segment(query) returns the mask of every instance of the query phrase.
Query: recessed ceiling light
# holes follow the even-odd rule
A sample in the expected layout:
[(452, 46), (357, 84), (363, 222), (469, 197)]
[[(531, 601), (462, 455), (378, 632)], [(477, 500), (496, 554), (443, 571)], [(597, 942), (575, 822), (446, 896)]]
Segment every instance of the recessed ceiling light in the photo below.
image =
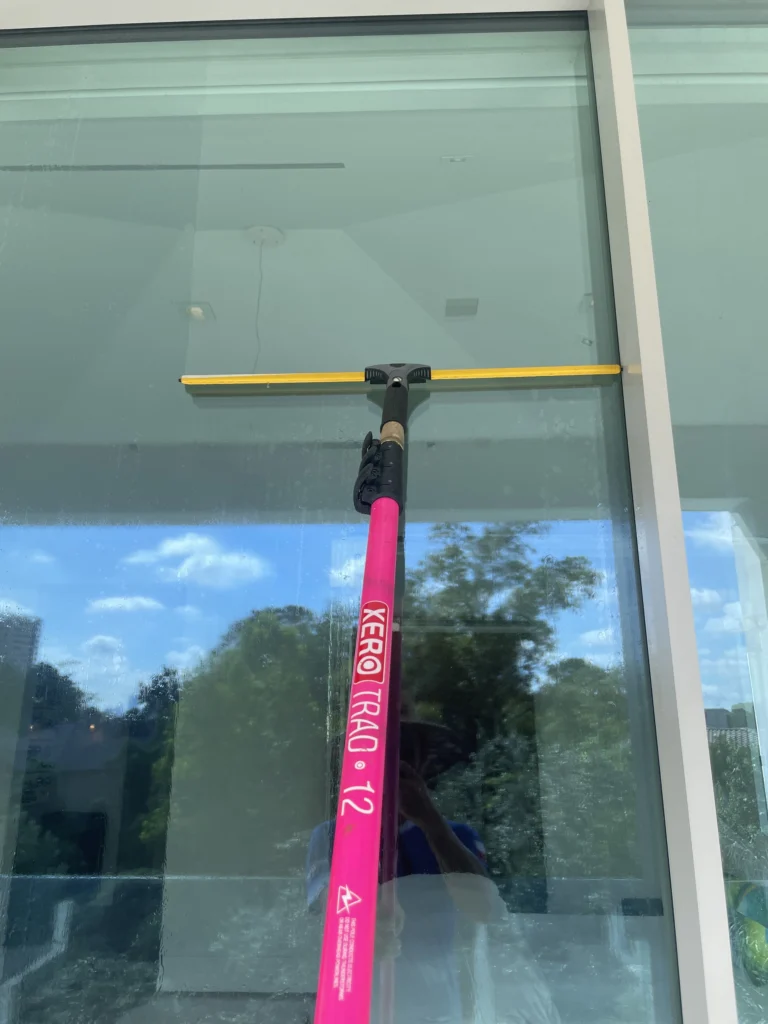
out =
[(209, 302), (192, 302), (190, 303), (184, 303), (181, 307), (182, 313), (189, 319), (197, 323), (203, 323), (215, 320), (215, 313)]
[(467, 162), (473, 158), (468, 155), (445, 155), (440, 158), (441, 162), (455, 164)]

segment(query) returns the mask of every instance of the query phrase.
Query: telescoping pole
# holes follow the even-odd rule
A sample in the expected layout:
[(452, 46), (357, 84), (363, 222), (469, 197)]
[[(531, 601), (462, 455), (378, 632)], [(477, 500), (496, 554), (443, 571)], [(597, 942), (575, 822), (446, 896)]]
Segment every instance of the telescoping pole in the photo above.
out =
[[(383, 794), (380, 880), (382, 884), (379, 912), (394, 926), (397, 908), (395, 881), (397, 873), (399, 822), (400, 729), (402, 694), (402, 622), (405, 586), (405, 509), (400, 513), (396, 557), (392, 642), (389, 679), (389, 714), (387, 726), (385, 776)], [(379, 956), (379, 1024), (393, 1024), (395, 1017), (395, 954), (391, 949)], [(405, 449), (404, 476), (407, 481), (408, 453)], [(408, 500), (404, 490), (404, 502)]]
[(404, 503), (404, 455), (409, 383), (430, 380), (430, 368), (420, 364), (388, 364), (365, 368), (365, 380), (386, 385), (380, 439), (367, 435), (354, 495), (355, 509), (371, 515), (343, 756), (320, 965), (314, 1024), (366, 1024), (370, 1021), (379, 873), (395, 587), (398, 522)]

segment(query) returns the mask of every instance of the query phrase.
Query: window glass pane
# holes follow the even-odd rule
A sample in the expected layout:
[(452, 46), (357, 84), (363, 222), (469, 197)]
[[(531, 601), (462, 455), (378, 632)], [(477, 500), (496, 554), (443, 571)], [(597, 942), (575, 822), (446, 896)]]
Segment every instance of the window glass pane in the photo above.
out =
[[(440, 366), (607, 362), (616, 359), (583, 30), (22, 48), (1, 51), (0, 307), (5, 311), (0, 575), (0, 797), (2, 1004), (16, 1023), (304, 1022), (313, 1012), (338, 761), (367, 523), (351, 510), (361, 437), (379, 424), (377, 404), (361, 393), (194, 397), (177, 384), (180, 372), (345, 369), (413, 353)], [(397, 890), (403, 917), (395, 969), (395, 1021), (678, 1024), (679, 1008), (655, 743), (638, 597), (619, 382), (427, 393), (412, 415), (403, 648), (403, 758), (417, 778), (418, 808), (403, 806)]]
[[(605, 240), (599, 228), (596, 135), (589, 108), (585, 32), (564, 31), (162, 43), (5, 49), (0, 64), (2, 111), (0, 196), (9, 209), (3, 235), (19, 256), (7, 273), (6, 328), (25, 339), (24, 358), (35, 364), (43, 338), (55, 332), (62, 361), (77, 338), (101, 338), (103, 359), (122, 372), (164, 352), (171, 373), (267, 372), (356, 369), (396, 343), (416, 357), (444, 367), (603, 363), (616, 362)], [(38, 292), (57, 297), (30, 318), (30, 280)], [(39, 243), (49, 252), (44, 265), (35, 256)], [(114, 417), (126, 399), (113, 395)], [(123, 274), (113, 274), (115, 247)]]
[(711, 5), (707, 20), (739, 22), (729, 27), (695, 22), (703, 8), (677, 9), (677, 25), (664, 24), (642, 4), (631, 9), (638, 22), (631, 35), (681, 495), (729, 912), (740, 1021), (758, 1024), (768, 1015), (768, 950), (765, 907), (768, 890), (768, 820), (765, 766), (768, 762), (768, 614), (766, 606), (766, 559), (768, 555), (768, 496), (764, 467), (768, 441), (768, 406), (765, 400), (768, 354), (764, 339), (764, 291), (768, 260), (765, 244), (765, 181), (768, 174), (768, 36), (766, 4)]

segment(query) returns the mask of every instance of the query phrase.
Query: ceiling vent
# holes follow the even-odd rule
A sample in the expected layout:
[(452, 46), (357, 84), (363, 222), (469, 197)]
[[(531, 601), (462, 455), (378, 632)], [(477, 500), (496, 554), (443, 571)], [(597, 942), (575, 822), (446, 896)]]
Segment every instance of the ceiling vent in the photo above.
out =
[(479, 304), (479, 298), (456, 298), (446, 300), (445, 309), (445, 318), (470, 318), (477, 315)]

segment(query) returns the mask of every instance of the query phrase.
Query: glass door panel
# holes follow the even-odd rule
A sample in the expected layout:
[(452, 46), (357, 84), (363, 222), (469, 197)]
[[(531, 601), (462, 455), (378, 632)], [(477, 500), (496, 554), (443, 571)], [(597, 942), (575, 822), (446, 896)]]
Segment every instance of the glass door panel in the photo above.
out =
[[(313, 1016), (328, 846), (367, 524), (350, 507), (362, 436), (378, 426), (378, 406), (363, 395), (190, 396), (177, 382), (180, 373), (360, 369), (369, 361), (414, 356), (440, 367), (606, 363), (616, 359), (585, 35), (582, 26), (509, 23), (480, 31), (19, 48), (2, 51), (0, 296), (4, 312), (0, 615), (2, 878), (2, 1005), (9, 1021), (33, 1022), (307, 1021)], [(435, 836), (404, 811), (398, 888), (403, 917), (396, 968), (396, 1021), (666, 1024), (679, 1020), (664, 835), (639, 601), (619, 382), (583, 385), (431, 393), (412, 415), (403, 646), (410, 768), (421, 777), (420, 798), (472, 859), (436, 872)]]

